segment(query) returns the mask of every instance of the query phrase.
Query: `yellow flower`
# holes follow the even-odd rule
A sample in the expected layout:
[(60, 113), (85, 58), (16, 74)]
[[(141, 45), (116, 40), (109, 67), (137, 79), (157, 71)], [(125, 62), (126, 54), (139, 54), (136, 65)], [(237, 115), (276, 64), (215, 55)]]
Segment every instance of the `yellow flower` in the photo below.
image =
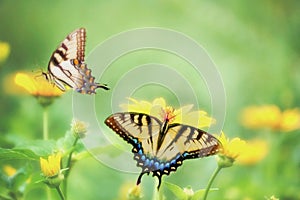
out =
[(44, 176), (47, 177), (53, 177), (59, 174), (61, 169), (61, 165), (60, 167), (61, 161), (61, 155), (59, 152), (58, 154), (50, 155), (47, 160), (43, 158), (40, 158), (40, 162), (41, 170)]
[(141, 189), (140, 185), (136, 185), (131, 189), (129, 190), (127, 198), (129, 200), (138, 200), (142, 199)]
[(239, 164), (248, 165), (256, 163), (261, 160), (265, 157), (268, 151), (268, 146), (266, 142), (261, 140), (258, 140), (246, 141), (236, 137), (230, 140), (230, 139), (226, 137), (224, 133), (222, 132), (220, 136), (218, 138), (221, 143), (223, 148), (220, 152), (219, 157), (220, 157), (218, 163), (223, 167), (227, 167), (231, 166), (236, 160)]
[(140, 185), (136, 185), (136, 184), (131, 182), (127, 182), (123, 184), (120, 189), (119, 194), (117, 199), (122, 200), (138, 200), (142, 199), (142, 196), (141, 189)]
[(23, 73), (17, 73), (14, 79), (16, 84), (19, 86), (23, 88), (30, 94), (37, 98), (38, 102), (44, 107), (48, 106), (53, 103), (54, 98), (58, 97), (64, 93), (52, 84), (47, 81), (44, 77), (40, 76), (34, 76), (33, 74)]
[(15, 175), (17, 171), (16, 169), (9, 165), (5, 165), (3, 168), (3, 169), (6, 174), (6, 175), (10, 177)]
[(275, 130), (286, 131), (284, 132), (300, 129), (300, 113), (299, 109), (295, 108), (296, 109), (290, 109), (283, 111), (280, 110), (277, 106), (273, 105), (265, 105), (263, 106), (252, 106), (247, 108), (243, 110), (241, 117), (242, 123), (245, 127), (252, 128), (270, 128), (274, 130)]
[(234, 138), (230, 140), (230, 139), (226, 137), (224, 133), (222, 132), (220, 136), (218, 138), (221, 143), (223, 148), (220, 154), (230, 158), (234, 160), (239, 156), (241, 155), (245, 147), (246, 143), (247, 142), (237, 137)]
[(15, 77), (15, 83), (20, 86), (22, 87), (30, 94), (37, 97), (39, 96), (46, 97), (57, 97), (63, 94), (63, 92), (53, 85), (47, 81), (44, 77), (40, 76), (34, 76), (33, 74), (23, 73), (17, 73)]
[[(14, 176), (18, 174), (16, 173), (20, 173), (16, 170), (18, 169), (16, 169), (10, 165), (4, 165), (3, 170), (5, 174), (9, 177), (13, 177)], [(26, 184), (29, 184), (31, 181), (31, 177), (29, 176), (25, 181)]]
[(8, 56), (10, 52), (10, 45), (8, 43), (4, 42), (0, 42), (0, 63), (4, 61), (5, 61)]
[(294, 109), (290, 109), (286, 110), (282, 113), (282, 117), (280, 125), (281, 130), (284, 131), (290, 131), (300, 129), (300, 110), (296, 108)]
[(199, 128), (208, 127), (216, 121), (208, 116), (206, 112), (201, 110), (195, 111), (191, 111), (193, 105), (184, 106), (179, 109), (175, 109), (167, 105), (165, 99), (161, 98), (155, 98), (152, 102), (144, 101), (139, 101), (132, 98), (128, 98), (133, 104), (122, 104), (121, 107), (124, 110), (130, 112), (136, 112), (148, 114), (163, 120), (167, 118), (173, 123), (180, 123), (189, 125), (194, 126)]
[(262, 160), (267, 155), (268, 151), (268, 144), (263, 140), (250, 140), (252, 141), (247, 141), (246, 145), (245, 145), (243, 150), (241, 154), (236, 158), (237, 163), (244, 165), (249, 165), (254, 164)]

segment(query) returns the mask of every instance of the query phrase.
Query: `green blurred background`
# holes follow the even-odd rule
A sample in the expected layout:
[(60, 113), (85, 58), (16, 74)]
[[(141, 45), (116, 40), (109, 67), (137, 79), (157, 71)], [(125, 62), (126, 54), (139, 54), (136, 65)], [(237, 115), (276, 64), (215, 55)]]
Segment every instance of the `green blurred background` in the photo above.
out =
[[(9, 148), (21, 141), (42, 138), (42, 109), (32, 97), (13, 93), (9, 84), (9, 76), (17, 71), (45, 69), (52, 52), (67, 34), (79, 27), (85, 27), (87, 31), (87, 55), (97, 45), (113, 35), (130, 29), (148, 27), (161, 27), (178, 31), (192, 38), (204, 47), (216, 65), (222, 77), (227, 96), (226, 115), (224, 130), (230, 137), (254, 138), (264, 133), (251, 131), (242, 127), (239, 120), (240, 111), (247, 105), (275, 104), (284, 109), (288, 108), (299, 107), (300, 71), (299, 65), (300, 57), (300, 2), (296, 0), (280, 1), (265, 0), (243, 1), (226, 0), (222, 1), (151, 1), (147, 0), (135, 1), (76, 1), (11, 1), (0, 0), (0, 41), (8, 42), (12, 50), (6, 62), (0, 64), (0, 75), (2, 90), (0, 97), (0, 121), (1, 147)], [(298, 141), (299, 132), (294, 132), (286, 140), (287, 146), (295, 146), (291, 154), (287, 153), (285, 163), (291, 166), (277, 179), (271, 177), (268, 181), (262, 173), (262, 168), (271, 167), (266, 161), (254, 166), (236, 166), (222, 172), (213, 185), (221, 190), (210, 194), (209, 199), (262, 199), (273, 194), (284, 199), (299, 199), (300, 181), (300, 156), (295, 153), (300, 150)], [(78, 163), (71, 173), (68, 191), (69, 199), (118, 199), (119, 188), (128, 182), (134, 183), (138, 174), (129, 174), (116, 171), (91, 158), (86, 161)], [(174, 173), (164, 180), (183, 186), (191, 185), (195, 190), (205, 187), (215, 165), (213, 157), (208, 159), (188, 161)], [(73, 114), (71, 105), (72, 93), (70, 92), (55, 101), (50, 110), (50, 133), (52, 138), (56, 139), (62, 136), (69, 129)], [(186, 65), (180, 59), (161, 55), (156, 52), (150, 55), (145, 52), (142, 57), (137, 53), (115, 63), (115, 69), (124, 72), (132, 66), (154, 60), (159, 63), (161, 59), (172, 65)], [(143, 181), (145, 200), (151, 195), (154, 182), (152, 177), (144, 176)], [(34, 190), (26, 194), (26, 199), (41, 199), (44, 191), (38, 186), (33, 186)], [(102, 81), (113, 86), (119, 78), (110, 70)], [(153, 101), (153, 93), (137, 93), (135, 97)], [(210, 98), (206, 98), (201, 106), (209, 111)], [(178, 105), (171, 97), (165, 96), (169, 104)], [(99, 92), (99, 98), (110, 94)], [(110, 113), (104, 112), (102, 119)], [(166, 192), (170, 200), (173, 195)]]

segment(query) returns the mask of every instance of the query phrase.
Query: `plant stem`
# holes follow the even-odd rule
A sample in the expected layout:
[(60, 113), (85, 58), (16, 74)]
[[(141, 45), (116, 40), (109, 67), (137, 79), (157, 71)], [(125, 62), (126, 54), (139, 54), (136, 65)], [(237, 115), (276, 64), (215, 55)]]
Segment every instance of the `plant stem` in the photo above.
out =
[(222, 168), (223, 167), (221, 167), (218, 165), (210, 179), (206, 188), (203, 198), (203, 200), (206, 200), (208, 195), (208, 193), (213, 182), (215, 178)]
[(43, 138), (44, 140), (48, 140), (49, 136), (48, 129), (48, 111), (47, 107), (44, 107), (43, 110)]
[(57, 187), (56, 188), (56, 189), (61, 199), (61, 200), (65, 200), (65, 198), (59, 186)]
[(66, 167), (67, 168), (69, 169), (66, 171), (65, 177), (67, 178), (68, 175), (70, 170), (72, 158), (72, 155), (74, 151), (76, 145), (79, 139), (80, 138), (76, 137), (72, 146), (72, 150), (69, 155)]
[(157, 186), (159, 182), (156, 178), (155, 180), (156, 180), (154, 184), (153, 192), (153, 196), (152, 199), (155, 200), (160, 200), (160, 192), (157, 188)]
[(68, 181), (67, 179), (71, 168), (72, 156), (76, 145), (79, 139), (80, 138), (76, 137), (73, 143), (71, 151), (68, 158), (66, 167), (67, 169), (65, 173), (65, 179), (63, 187), (64, 193), (65, 194), (67, 195), (67, 181)]
[(52, 199), (51, 196), (51, 189), (48, 187), (46, 187), (47, 200), (51, 200)]

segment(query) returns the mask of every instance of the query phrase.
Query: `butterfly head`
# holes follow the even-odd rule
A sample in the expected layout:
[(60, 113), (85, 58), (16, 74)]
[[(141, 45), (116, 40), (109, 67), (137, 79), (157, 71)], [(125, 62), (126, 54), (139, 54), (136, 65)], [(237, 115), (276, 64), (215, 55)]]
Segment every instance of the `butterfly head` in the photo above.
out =
[(45, 72), (42, 71), (42, 75), (46, 80), (50, 82), (51, 81), (51, 77), (49, 73)]
[(176, 115), (175, 113), (175, 109), (173, 107), (169, 106), (163, 109), (162, 110), (161, 116), (162, 116), (163, 121), (171, 122), (175, 120)]

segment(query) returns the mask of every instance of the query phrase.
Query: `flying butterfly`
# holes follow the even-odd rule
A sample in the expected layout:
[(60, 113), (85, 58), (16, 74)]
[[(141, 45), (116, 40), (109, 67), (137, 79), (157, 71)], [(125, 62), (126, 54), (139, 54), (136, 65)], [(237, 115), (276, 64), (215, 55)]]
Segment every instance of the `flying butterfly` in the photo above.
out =
[(195, 127), (177, 123), (171, 123), (172, 120), (170, 116), (165, 115), (164, 120), (162, 121), (155, 117), (147, 114), (132, 112), (114, 113), (105, 120), (105, 124), (118, 134), (122, 138), (133, 146), (132, 151), (137, 162), (137, 166), (143, 168), (137, 180), (137, 185), (139, 185), (143, 175), (151, 173), (158, 178), (159, 182), (157, 188), (158, 190), (161, 184), (161, 179), (164, 174), (169, 175), (171, 171), (176, 171), (178, 167), (182, 164), (184, 160), (204, 157), (216, 154), (221, 150), (222, 146), (218, 139), (206, 132)]
[(50, 82), (55, 84), (60, 90), (65, 91), (67, 86), (75, 90), (80, 93), (85, 94), (96, 94), (95, 89), (100, 88), (107, 90), (110, 89), (104, 84), (100, 84), (95, 82), (95, 78), (91, 74), (91, 70), (87, 66), (84, 60), (85, 58), (86, 32), (85, 28), (79, 28), (68, 35), (53, 53), (48, 64), (48, 71), (42, 73), (46, 78)]

